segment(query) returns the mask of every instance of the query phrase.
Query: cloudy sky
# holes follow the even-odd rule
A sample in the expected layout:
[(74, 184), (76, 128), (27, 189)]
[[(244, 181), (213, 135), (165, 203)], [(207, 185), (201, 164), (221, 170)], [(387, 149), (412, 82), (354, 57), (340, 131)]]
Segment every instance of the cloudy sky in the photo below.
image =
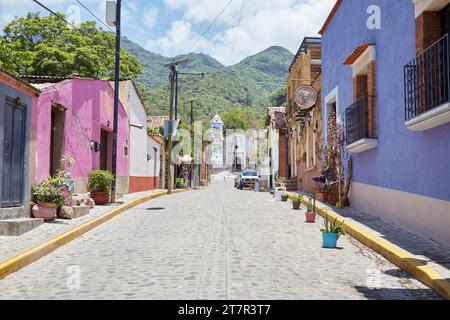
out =
[[(209, 54), (226, 65), (233, 64), (248, 56), (259, 52), (272, 45), (282, 46), (294, 52), (298, 49), (300, 42), (304, 36), (316, 36), (335, 1), (331, 0), (122, 0), (123, 34), (148, 50), (169, 56), (190, 52), (201, 52)], [(0, 28), (15, 17), (23, 15), (29, 11), (47, 13), (31, 0), (0, 0)], [(38, 0), (52, 10), (65, 13), (71, 21), (95, 19), (74, 0)], [(105, 0), (78, 0), (101, 19), (105, 19)], [(201, 36), (225, 7), (225, 10), (203, 37)]]

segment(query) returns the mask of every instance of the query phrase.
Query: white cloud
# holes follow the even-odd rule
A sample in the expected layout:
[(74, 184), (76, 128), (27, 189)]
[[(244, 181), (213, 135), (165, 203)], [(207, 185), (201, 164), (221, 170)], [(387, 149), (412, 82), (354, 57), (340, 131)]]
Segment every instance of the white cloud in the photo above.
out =
[[(325, 20), (335, 1), (313, 0), (234, 0), (207, 35), (196, 42), (199, 36), (230, 0), (165, 0), (151, 1), (149, 6), (149, 0), (125, 0), (122, 9), (125, 36), (133, 34), (133, 39), (145, 39), (146, 43), (141, 43), (148, 49), (167, 56), (173, 56), (187, 52), (197, 42), (192, 51), (207, 53), (225, 64), (234, 63), (248, 56), (263, 50), (272, 45), (280, 45), (295, 53), (304, 36), (315, 36)], [(45, 10), (29, 0), (0, 0), (0, 25), (4, 25), (16, 16), (22, 16), (29, 11), (45, 13)], [(105, 0), (82, 0), (102, 21), (105, 15)], [(44, 3), (53, 9), (65, 12), (69, 6), (76, 3), (72, 0), (45, 0)], [(167, 25), (155, 27), (161, 13)], [(246, 2), (243, 18), (239, 26), (238, 23), (244, 1)], [(81, 11), (83, 19), (93, 19), (83, 8)], [(167, 10), (159, 12), (157, 8), (164, 1)], [(167, 28), (165, 34), (161, 35), (161, 27)], [(177, 20), (170, 21), (171, 17)], [(148, 32), (153, 27), (152, 33)], [(232, 53), (233, 43), (235, 48)], [(143, 24), (146, 28), (143, 32)]]
[(161, 38), (156, 41), (152, 40), (147, 43), (146, 48), (150, 50), (156, 50), (161, 54), (170, 56), (175, 55), (178, 53), (183, 53), (188, 52), (192, 45), (198, 41), (197, 47), (202, 49), (199, 51), (211, 51), (213, 47), (211, 43), (207, 40), (199, 37), (199, 35), (192, 31), (192, 27), (191, 23), (185, 20), (179, 20), (172, 23), (170, 29), (165, 36)]
[(150, 29), (151, 28), (155, 25), (156, 20), (158, 16), (158, 10), (156, 7), (152, 7), (148, 9), (147, 9), (144, 14), (144, 25)]
[[(211, 31), (207, 36), (208, 40), (202, 40), (194, 51), (201, 51), (206, 52), (225, 64), (233, 64), (250, 55), (255, 54), (272, 45), (279, 45), (296, 52), (304, 36), (317, 36), (320, 28), (325, 20), (333, 5), (334, 1), (310, 0), (277, 0), (265, 1), (247, 0), (242, 21), (238, 26), (238, 22), (244, 0), (235, 1), (233, 7), (230, 6), (218, 22), (218, 32)], [(186, 48), (177, 46), (172, 40), (172, 35), (178, 32), (182, 33), (186, 39), (196, 38), (191, 26), (197, 23), (212, 21), (229, 0), (165, 0), (167, 6), (172, 10), (180, 10), (184, 12), (184, 25), (190, 27), (183, 30), (176, 30), (178, 25), (172, 27), (167, 36), (162, 38), (163, 42), (157, 41), (156, 45), (164, 44), (164, 53), (173, 55), (185, 52)]]

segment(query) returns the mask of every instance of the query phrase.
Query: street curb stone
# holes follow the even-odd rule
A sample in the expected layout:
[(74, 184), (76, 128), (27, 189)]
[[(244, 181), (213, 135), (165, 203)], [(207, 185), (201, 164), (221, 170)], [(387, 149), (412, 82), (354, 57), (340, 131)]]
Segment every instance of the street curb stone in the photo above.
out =
[[(443, 297), (448, 300), (450, 300), (450, 282), (438, 272), (427, 266), (423, 262), (412, 255), (375, 235), (372, 233), (365, 230), (353, 223), (345, 220), (345, 218), (333, 211), (331, 211), (319, 205), (316, 205), (318, 213), (323, 217), (327, 216), (333, 220), (337, 220), (338, 224), (344, 222), (344, 228), (345, 232), (363, 244), (380, 254), (393, 263), (413, 276), (420, 281), (434, 290)], [(309, 198), (305, 197), (302, 204), (307, 205)]]
[[(167, 192), (159, 192), (157, 193), (145, 196), (135, 199), (112, 210), (98, 217), (86, 222), (48, 240), (43, 243), (28, 249), (11, 258), (0, 263), (0, 280), (49, 254), (59, 248), (106, 222), (128, 210), (151, 200), (167, 195)], [(173, 191), (173, 194), (189, 191), (189, 189)]]

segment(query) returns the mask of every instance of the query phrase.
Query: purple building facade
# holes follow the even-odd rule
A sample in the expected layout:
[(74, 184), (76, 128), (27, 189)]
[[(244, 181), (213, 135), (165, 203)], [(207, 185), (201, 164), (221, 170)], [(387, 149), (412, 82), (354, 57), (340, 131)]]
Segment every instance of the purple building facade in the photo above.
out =
[(353, 183), (350, 196), (352, 207), (403, 225), (450, 245), (450, 124), (449, 83), (450, 73), (449, 18), (450, 6), (448, 0), (338, 0), (322, 30), (323, 120), (325, 133), (328, 118), (334, 111), (346, 127), (347, 149), (353, 160)]

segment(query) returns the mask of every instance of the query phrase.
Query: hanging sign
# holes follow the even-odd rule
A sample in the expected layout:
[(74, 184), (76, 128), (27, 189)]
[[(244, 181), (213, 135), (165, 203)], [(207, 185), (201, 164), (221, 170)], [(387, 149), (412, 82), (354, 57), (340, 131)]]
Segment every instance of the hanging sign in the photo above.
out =
[(303, 85), (299, 87), (295, 90), (294, 96), (294, 100), (298, 106), (301, 110), (308, 110), (315, 106), (316, 103), (318, 99), (318, 94), (317, 92), (312, 86), (308, 85)]
[(286, 128), (287, 123), (287, 119), (285, 113), (280, 112), (276, 112), (278, 113), (275, 113), (275, 119), (276, 129), (282, 129)]

